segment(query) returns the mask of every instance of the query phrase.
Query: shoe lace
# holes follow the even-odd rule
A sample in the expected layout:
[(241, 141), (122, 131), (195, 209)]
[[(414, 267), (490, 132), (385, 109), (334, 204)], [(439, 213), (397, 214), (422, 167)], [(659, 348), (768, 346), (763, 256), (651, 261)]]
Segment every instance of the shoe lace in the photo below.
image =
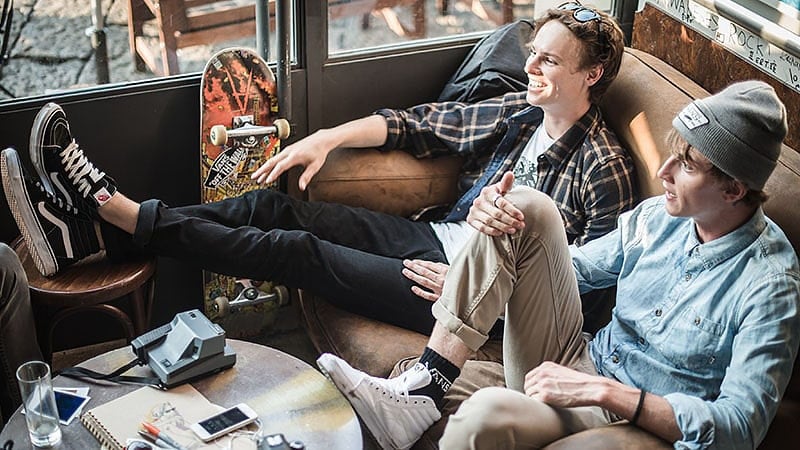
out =
[(422, 370), (428, 370), (420, 364), (416, 364), (411, 370), (405, 372), (400, 376), (389, 379), (386, 387), (396, 396), (405, 400), (408, 401), (410, 396), (409, 391), (409, 387), (412, 383), (408, 378)]
[[(408, 401), (409, 395), (408, 387), (407, 383), (403, 383), (401, 379), (391, 379), (392, 383), (390, 383), (387, 387), (394, 395), (398, 398)], [(399, 378), (404, 378), (403, 376)]]
[(66, 172), (67, 177), (75, 186), (78, 192), (85, 198), (91, 195), (92, 186), (87, 180), (87, 176), (91, 179), (96, 181), (105, 176), (105, 173), (96, 168), (88, 159), (80, 148), (75, 140), (73, 140), (63, 151), (59, 153)]

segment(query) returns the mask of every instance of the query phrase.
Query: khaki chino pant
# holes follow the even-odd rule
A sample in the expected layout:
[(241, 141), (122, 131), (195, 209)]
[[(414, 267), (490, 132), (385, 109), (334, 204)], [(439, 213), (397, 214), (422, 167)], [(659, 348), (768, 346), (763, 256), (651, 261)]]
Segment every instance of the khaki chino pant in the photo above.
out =
[[(589, 355), (582, 329), (581, 302), (561, 217), (552, 200), (544, 194), (529, 188), (516, 188), (505, 196), (524, 213), (526, 228), (517, 234), (491, 237), (478, 232), (451, 265), (441, 298), (433, 306), (434, 317), (475, 352), (488, 340), (488, 333), (498, 316), (505, 315), (503, 362), (506, 388), (491, 387), (479, 390), (470, 396), (450, 419), (440, 443), (442, 449), (540, 448), (564, 436), (586, 429), (607, 424), (613, 419), (599, 407), (561, 409), (552, 407), (522, 394), (525, 374), (545, 361), (553, 361), (586, 373), (597, 374)], [(465, 384), (455, 383), (453, 390)]]

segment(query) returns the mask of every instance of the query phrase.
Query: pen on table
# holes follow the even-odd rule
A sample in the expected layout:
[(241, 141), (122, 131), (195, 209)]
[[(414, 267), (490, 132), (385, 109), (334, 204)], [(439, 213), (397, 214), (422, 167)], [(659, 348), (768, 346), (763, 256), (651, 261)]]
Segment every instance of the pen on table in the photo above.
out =
[(145, 438), (150, 442), (151, 442), (160, 448), (174, 448), (168, 444), (164, 441), (156, 436), (152, 434), (142, 430), (138, 430), (138, 433)]
[(168, 445), (178, 450), (184, 450), (184, 447), (177, 442), (166, 434), (160, 432), (158, 428), (152, 424), (147, 422), (142, 422), (142, 425), (147, 432), (162, 440)]

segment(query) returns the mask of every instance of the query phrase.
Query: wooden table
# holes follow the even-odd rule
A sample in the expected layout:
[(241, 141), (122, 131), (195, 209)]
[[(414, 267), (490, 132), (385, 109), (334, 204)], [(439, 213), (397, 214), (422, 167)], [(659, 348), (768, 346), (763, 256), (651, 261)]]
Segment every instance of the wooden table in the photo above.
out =
[[(245, 402), (257, 412), (263, 424), (264, 434), (283, 433), (287, 440), (302, 440), (308, 449), (361, 449), (363, 445), (361, 430), (357, 417), (349, 404), (334, 386), (312, 366), (290, 355), (268, 347), (243, 341), (227, 339), (237, 355), (236, 365), (225, 371), (191, 384), (212, 402), (225, 407)], [(62, 426), (63, 440), (57, 448), (81, 450), (99, 448), (99, 443), (77, 419), (68, 426)], [(90, 359), (79, 365), (105, 373), (120, 367), (135, 357), (129, 346)], [(141, 387), (137, 385), (89, 384), (91, 399), (84, 411), (109, 401)], [(18, 409), (0, 434), (0, 444), (11, 438), (15, 442), (14, 449), (31, 448), (24, 417)], [(54, 387), (84, 386), (88, 383), (57, 376), (53, 381)], [(127, 374), (153, 376), (148, 368), (136, 367)]]

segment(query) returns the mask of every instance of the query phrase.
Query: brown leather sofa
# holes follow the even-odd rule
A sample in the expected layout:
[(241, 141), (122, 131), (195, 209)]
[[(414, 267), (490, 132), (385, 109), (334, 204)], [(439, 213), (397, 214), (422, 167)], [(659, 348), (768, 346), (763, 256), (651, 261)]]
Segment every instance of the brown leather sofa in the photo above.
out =
[[(667, 153), (664, 140), (676, 113), (693, 99), (709, 95), (706, 91), (670, 66), (648, 54), (627, 48), (619, 75), (605, 96), (602, 105), (605, 119), (634, 156), (642, 196), (660, 195), (664, 192), (655, 173)], [(444, 203), (453, 199), (459, 160), (454, 158), (418, 161), (402, 152), (379, 153), (371, 150), (340, 150), (331, 154), (327, 163), (309, 188), (309, 199), (346, 203), (407, 216), (422, 206)], [(321, 298), (301, 291), (301, 304), (308, 333), (319, 351), (337, 354), (358, 368), (377, 376), (388, 376), (398, 360), (420, 354), (427, 340), (426, 336), (361, 317), (335, 308)], [(800, 154), (785, 146), (780, 161), (766, 188), (771, 197), (765, 207), (767, 214), (780, 225), (789, 237), (796, 250), (800, 244), (800, 210), (793, 206), (800, 196)], [(639, 449), (672, 448), (667, 443), (646, 432), (625, 423), (575, 434), (553, 443), (547, 449)], [(800, 375), (796, 369), (777, 415), (760, 449), (791, 448), (793, 431), (800, 430)], [(464, 371), (474, 383), (502, 384), (502, 373), (499, 363), (472, 370), (468, 365)], [(446, 418), (422, 438), (414, 448), (434, 448)], [(478, 355), (484, 359), (491, 359), (495, 352)]]

